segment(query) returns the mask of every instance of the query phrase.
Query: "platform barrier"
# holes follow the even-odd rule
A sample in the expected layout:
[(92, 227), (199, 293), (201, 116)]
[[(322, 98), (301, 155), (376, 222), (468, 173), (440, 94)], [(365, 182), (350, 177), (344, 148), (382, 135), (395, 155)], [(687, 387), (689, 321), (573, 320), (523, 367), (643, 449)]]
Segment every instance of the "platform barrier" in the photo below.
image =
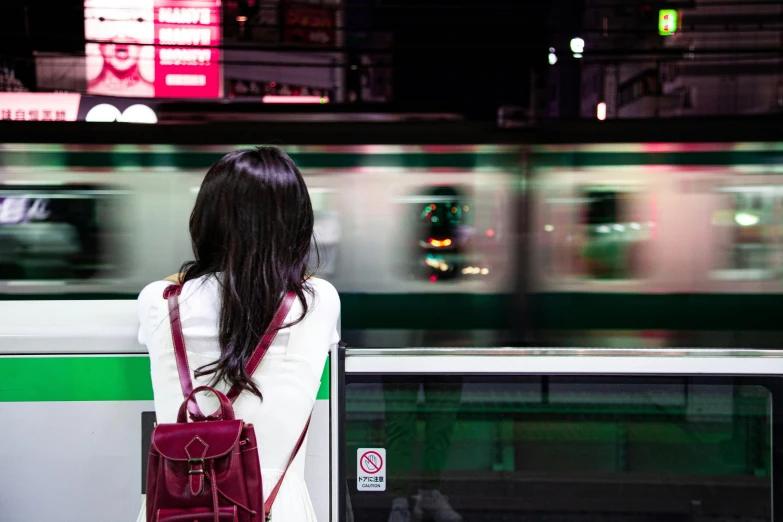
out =
[(332, 520), (363, 522), (387, 520), (394, 506), (404, 511), (406, 502), (415, 519), (460, 520), (465, 522), (499, 520), (552, 521), (768, 521), (781, 519), (781, 464), (783, 401), (783, 352), (750, 350), (502, 349), (429, 349), (378, 350), (349, 349), (339, 354), (333, 397), (337, 397), (338, 474), (333, 475)]
[[(386, 521), (394, 502), (401, 510), (406, 498), (415, 520), (438, 519), (468, 522), (491, 520), (713, 521), (718, 520), (779, 520), (781, 487), (781, 440), (783, 352), (742, 350), (415, 349), (372, 350), (350, 348), (331, 355), (324, 372), (307, 453), (307, 483), (320, 521)], [(148, 358), (136, 341), (135, 303), (130, 301), (0, 302), (0, 521), (55, 520), (59, 522), (135, 521), (140, 505), (146, 436), (154, 421)]]

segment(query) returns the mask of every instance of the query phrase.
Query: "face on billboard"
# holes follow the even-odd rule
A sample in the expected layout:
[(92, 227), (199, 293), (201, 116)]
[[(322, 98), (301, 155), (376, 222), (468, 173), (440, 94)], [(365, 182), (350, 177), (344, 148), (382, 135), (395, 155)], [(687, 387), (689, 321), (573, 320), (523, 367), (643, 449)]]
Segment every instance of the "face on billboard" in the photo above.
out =
[(85, 0), (85, 35), (88, 42), (86, 52), (88, 60), (87, 69), (88, 93), (127, 96), (154, 96), (154, 47), (146, 45), (154, 42), (154, 7), (153, 0), (140, 0), (132, 2), (127, 0)]
[(221, 30), (220, 0), (85, 0), (85, 25), (88, 93), (117, 96), (187, 98), (212, 98), (221, 96), (220, 52)]

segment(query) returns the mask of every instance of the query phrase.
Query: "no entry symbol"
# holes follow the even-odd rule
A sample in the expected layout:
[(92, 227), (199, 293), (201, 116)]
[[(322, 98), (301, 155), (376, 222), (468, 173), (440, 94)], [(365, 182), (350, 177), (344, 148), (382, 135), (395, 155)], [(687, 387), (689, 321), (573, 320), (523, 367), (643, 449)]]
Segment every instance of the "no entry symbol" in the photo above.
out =
[(374, 451), (367, 451), (360, 456), (360, 466), (363, 471), (368, 474), (373, 475), (379, 472), (383, 466), (383, 460), (380, 454)]

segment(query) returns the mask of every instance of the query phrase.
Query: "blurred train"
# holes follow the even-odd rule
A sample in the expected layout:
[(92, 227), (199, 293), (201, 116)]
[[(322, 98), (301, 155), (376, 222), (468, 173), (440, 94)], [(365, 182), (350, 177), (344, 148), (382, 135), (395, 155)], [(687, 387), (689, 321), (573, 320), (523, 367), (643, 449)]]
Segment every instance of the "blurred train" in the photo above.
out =
[(398, 124), (326, 123), (133, 127), (119, 124), (4, 124), (0, 126), (0, 288), (3, 299), (133, 298), (147, 282), (170, 274), (191, 257), (187, 220), (207, 168), (222, 155), (243, 143), (280, 145), (296, 160), (308, 182), (316, 216), (316, 233), (321, 253), (320, 275), (333, 282), (342, 295), (344, 337), (354, 345), (381, 346), (546, 344), (692, 346), (778, 346), (783, 336), (778, 316), (783, 294), (783, 145), (763, 138), (765, 128), (779, 129), (775, 121), (759, 125), (727, 123), (718, 131), (715, 123), (643, 122), (623, 127), (606, 122), (507, 132), (458, 122)]

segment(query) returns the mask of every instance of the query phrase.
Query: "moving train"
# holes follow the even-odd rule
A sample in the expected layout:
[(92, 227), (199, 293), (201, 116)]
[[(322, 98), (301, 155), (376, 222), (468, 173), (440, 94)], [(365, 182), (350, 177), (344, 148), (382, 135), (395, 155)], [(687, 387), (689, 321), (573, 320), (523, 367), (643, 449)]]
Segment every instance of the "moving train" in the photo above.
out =
[(342, 295), (344, 336), (350, 344), (364, 346), (489, 346), (524, 344), (695, 346), (777, 346), (783, 336), (777, 310), (783, 296), (783, 182), (783, 145), (763, 138), (780, 129), (779, 122), (656, 122), (561, 124), (509, 131), (460, 122), (362, 123), (289, 123), (132, 126), (121, 124), (0, 124), (0, 291), (3, 299), (130, 299), (149, 281), (169, 275), (191, 257), (187, 221), (206, 169), (225, 153), (246, 143), (280, 145), (296, 160), (311, 190), (321, 262), (317, 273), (333, 282)]

